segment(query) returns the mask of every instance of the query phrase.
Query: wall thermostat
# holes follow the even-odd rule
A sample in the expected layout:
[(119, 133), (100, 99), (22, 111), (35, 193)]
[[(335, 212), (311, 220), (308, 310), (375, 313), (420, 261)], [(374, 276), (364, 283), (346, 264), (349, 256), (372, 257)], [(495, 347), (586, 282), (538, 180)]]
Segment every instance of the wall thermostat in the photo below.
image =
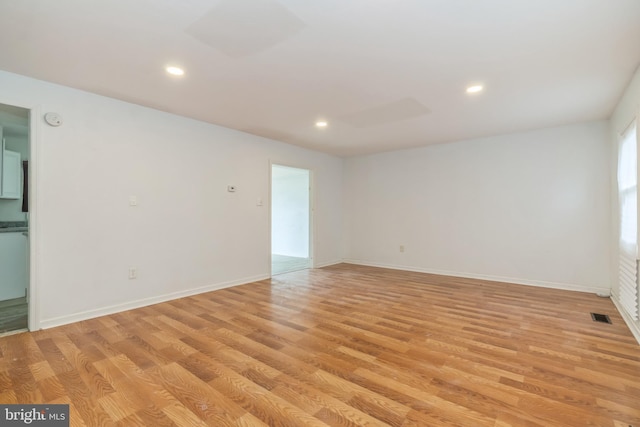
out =
[(62, 119), (61, 117), (58, 113), (50, 112), (44, 115), (45, 122), (52, 126), (56, 127), (61, 125), (62, 123)]

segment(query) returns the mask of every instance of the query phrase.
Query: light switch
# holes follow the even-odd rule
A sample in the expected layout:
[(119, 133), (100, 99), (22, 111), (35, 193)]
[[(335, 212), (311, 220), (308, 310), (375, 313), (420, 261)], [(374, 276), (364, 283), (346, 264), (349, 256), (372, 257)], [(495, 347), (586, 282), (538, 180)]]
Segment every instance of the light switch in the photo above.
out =
[(134, 207), (138, 206), (138, 201), (137, 196), (129, 196), (129, 206)]
[(262, 198), (258, 198), (257, 201), (256, 205), (259, 206), (263, 206), (263, 202)]

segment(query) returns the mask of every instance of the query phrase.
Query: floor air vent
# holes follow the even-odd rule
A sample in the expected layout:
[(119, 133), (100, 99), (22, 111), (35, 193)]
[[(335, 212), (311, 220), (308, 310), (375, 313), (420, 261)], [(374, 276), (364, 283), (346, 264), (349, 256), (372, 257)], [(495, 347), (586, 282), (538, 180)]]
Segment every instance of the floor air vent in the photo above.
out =
[(593, 320), (593, 321), (611, 324), (612, 323), (608, 315), (596, 313), (591, 312), (593, 313), (590, 313)]

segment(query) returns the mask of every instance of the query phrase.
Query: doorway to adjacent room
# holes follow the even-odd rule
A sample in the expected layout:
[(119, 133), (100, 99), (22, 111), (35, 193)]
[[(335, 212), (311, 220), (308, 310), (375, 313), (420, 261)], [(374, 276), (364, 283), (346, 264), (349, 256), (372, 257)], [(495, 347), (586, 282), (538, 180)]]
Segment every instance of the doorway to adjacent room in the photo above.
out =
[(0, 103), (0, 335), (27, 330), (28, 326), (29, 294), (29, 219), (28, 196), (28, 166), (30, 155), (30, 138), (29, 131), (30, 109)]
[(311, 172), (305, 169), (273, 164), (271, 174), (271, 253), (272, 275), (312, 268), (311, 242), (312, 238), (311, 179)]

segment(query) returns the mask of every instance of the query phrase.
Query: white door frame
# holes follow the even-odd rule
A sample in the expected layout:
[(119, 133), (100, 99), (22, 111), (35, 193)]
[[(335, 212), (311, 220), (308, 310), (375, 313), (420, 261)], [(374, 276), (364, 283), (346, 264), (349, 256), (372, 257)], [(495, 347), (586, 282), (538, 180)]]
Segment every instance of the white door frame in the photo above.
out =
[(269, 163), (269, 216), (269, 277), (273, 277), (272, 264), (272, 242), (273, 238), (272, 233), (272, 216), (273, 166), (281, 166), (309, 171), (309, 248), (310, 268), (315, 268), (315, 229), (314, 212), (315, 210), (314, 173), (313, 169), (304, 166), (296, 165), (285, 162), (270, 160)]
[(42, 122), (42, 109), (40, 105), (29, 107), (22, 107), (29, 109), (29, 138), (28, 205), (29, 214), (28, 233), (29, 258), (28, 291), (28, 330), (35, 331), (40, 329), (40, 317), (38, 288), (39, 278), (38, 260), (39, 236), (38, 179), (40, 166), (39, 155), (39, 144)]

